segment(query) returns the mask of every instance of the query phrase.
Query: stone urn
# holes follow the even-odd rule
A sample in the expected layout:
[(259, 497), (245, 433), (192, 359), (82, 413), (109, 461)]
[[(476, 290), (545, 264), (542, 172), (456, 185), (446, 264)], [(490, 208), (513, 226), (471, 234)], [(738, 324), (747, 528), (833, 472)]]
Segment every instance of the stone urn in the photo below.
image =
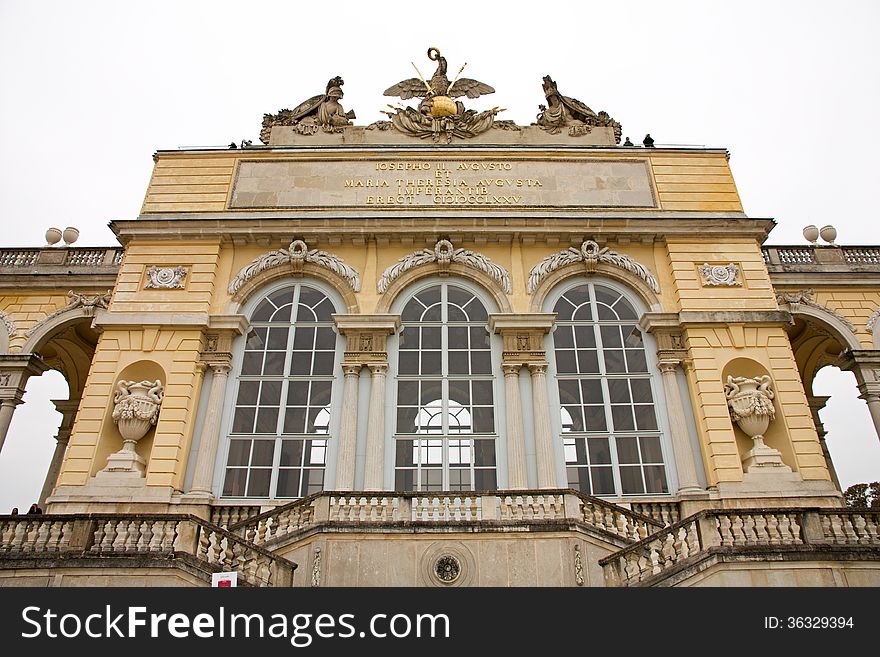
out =
[(143, 472), (144, 461), (135, 452), (136, 444), (149, 430), (156, 423), (164, 394), (164, 387), (161, 381), (130, 381), (120, 380), (117, 384), (114, 399), (115, 404), (112, 416), (123, 439), (123, 449), (109, 457), (106, 470), (115, 471)]
[(752, 378), (728, 376), (725, 386), (726, 397), (731, 416), (743, 432), (753, 440), (754, 446), (746, 455), (744, 463), (748, 472), (755, 468), (776, 467), (789, 468), (782, 463), (781, 454), (778, 450), (768, 447), (764, 442), (764, 435), (771, 421), (775, 419), (775, 410), (773, 402), (775, 395), (771, 387), (772, 381), (768, 374)]

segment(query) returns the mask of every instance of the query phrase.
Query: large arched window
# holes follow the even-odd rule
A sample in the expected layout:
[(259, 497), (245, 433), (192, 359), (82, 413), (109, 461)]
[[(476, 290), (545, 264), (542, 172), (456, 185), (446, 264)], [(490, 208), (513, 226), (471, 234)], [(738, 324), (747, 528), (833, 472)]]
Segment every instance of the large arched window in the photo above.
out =
[(250, 326), (239, 367), (229, 437), (229, 445), (222, 495), (228, 497), (297, 498), (322, 490), (331, 420), (331, 402), (336, 354), (336, 337), (331, 316), (336, 310), (324, 292), (304, 284), (284, 286), (272, 292), (257, 305), (250, 318)]
[(668, 493), (667, 477), (651, 379), (642, 334), (637, 325), (638, 315), (633, 305), (624, 295), (608, 285), (589, 282), (570, 288), (559, 297), (553, 309), (557, 314), (557, 326), (553, 334), (556, 377), (560, 404), (560, 423), (568, 486), (588, 494), (605, 496), (659, 494)]
[(395, 489), (431, 491), (491, 490), (497, 488), (496, 465), (496, 422), (494, 404), (492, 355), (487, 327), (488, 314), (485, 306), (474, 293), (456, 284), (446, 282), (423, 288), (407, 301), (401, 312), (402, 329), (397, 357), (397, 405), (395, 435)]

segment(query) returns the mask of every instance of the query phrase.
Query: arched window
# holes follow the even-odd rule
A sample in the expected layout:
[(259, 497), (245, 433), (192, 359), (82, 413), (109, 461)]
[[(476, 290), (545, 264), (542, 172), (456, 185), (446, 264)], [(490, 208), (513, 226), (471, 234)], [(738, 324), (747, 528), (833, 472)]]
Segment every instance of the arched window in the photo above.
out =
[(222, 495), (228, 497), (293, 498), (305, 496), (323, 489), (327, 449), (330, 430), (331, 403), (336, 355), (336, 337), (331, 316), (336, 310), (324, 292), (304, 284), (284, 286), (272, 292), (257, 305), (250, 318), (250, 326), (239, 367), (229, 439), (229, 446)]
[(397, 405), (395, 435), (395, 489), (431, 491), (491, 490), (496, 488), (496, 424), (494, 404), (492, 354), (487, 326), (488, 314), (485, 306), (473, 292), (452, 283), (440, 283), (420, 290), (407, 301), (401, 312), (402, 329), (397, 357)]
[(579, 284), (563, 293), (552, 308), (557, 315), (553, 339), (556, 375), (560, 405), (560, 423), (568, 486), (588, 494), (609, 496), (668, 493), (668, 485), (652, 382), (648, 367), (642, 333), (637, 325), (638, 315), (632, 303), (621, 293), (607, 285), (592, 282)]

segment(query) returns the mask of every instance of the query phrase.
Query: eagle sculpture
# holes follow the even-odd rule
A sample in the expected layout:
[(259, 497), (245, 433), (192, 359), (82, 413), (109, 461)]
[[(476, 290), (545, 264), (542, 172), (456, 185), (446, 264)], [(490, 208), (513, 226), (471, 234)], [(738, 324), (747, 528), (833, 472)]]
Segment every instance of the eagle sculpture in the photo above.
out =
[(456, 103), (450, 99), (464, 96), (473, 99), (482, 95), (494, 93), (495, 89), (487, 84), (468, 78), (458, 78), (451, 83), (447, 75), (447, 62), (438, 49), (432, 46), (427, 52), (429, 59), (438, 62), (438, 67), (429, 81), (418, 78), (412, 78), (401, 81), (385, 90), (384, 96), (400, 97), (403, 101), (417, 96), (425, 99), (420, 105), (420, 109), (434, 116), (446, 116), (463, 113), (463, 109), (460, 103)]

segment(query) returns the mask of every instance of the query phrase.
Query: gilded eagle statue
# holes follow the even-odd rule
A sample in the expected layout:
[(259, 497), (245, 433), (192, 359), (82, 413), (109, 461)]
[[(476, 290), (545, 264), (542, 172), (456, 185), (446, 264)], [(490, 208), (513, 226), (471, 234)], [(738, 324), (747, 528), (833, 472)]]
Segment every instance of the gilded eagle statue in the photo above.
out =
[[(487, 84), (468, 78), (457, 78), (450, 83), (447, 73), (447, 61), (436, 47), (430, 47), (427, 52), (428, 58), (438, 63), (437, 68), (429, 81), (418, 78), (409, 78), (390, 87), (383, 92), (385, 96), (399, 97), (404, 100), (416, 97), (424, 98), (419, 107), (420, 111), (435, 117), (450, 116), (464, 113), (463, 105), (452, 100), (464, 96), (474, 99), (482, 95), (494, 93), (495, 89)], [(463, 65), (459, 71), (464, 69)]]

